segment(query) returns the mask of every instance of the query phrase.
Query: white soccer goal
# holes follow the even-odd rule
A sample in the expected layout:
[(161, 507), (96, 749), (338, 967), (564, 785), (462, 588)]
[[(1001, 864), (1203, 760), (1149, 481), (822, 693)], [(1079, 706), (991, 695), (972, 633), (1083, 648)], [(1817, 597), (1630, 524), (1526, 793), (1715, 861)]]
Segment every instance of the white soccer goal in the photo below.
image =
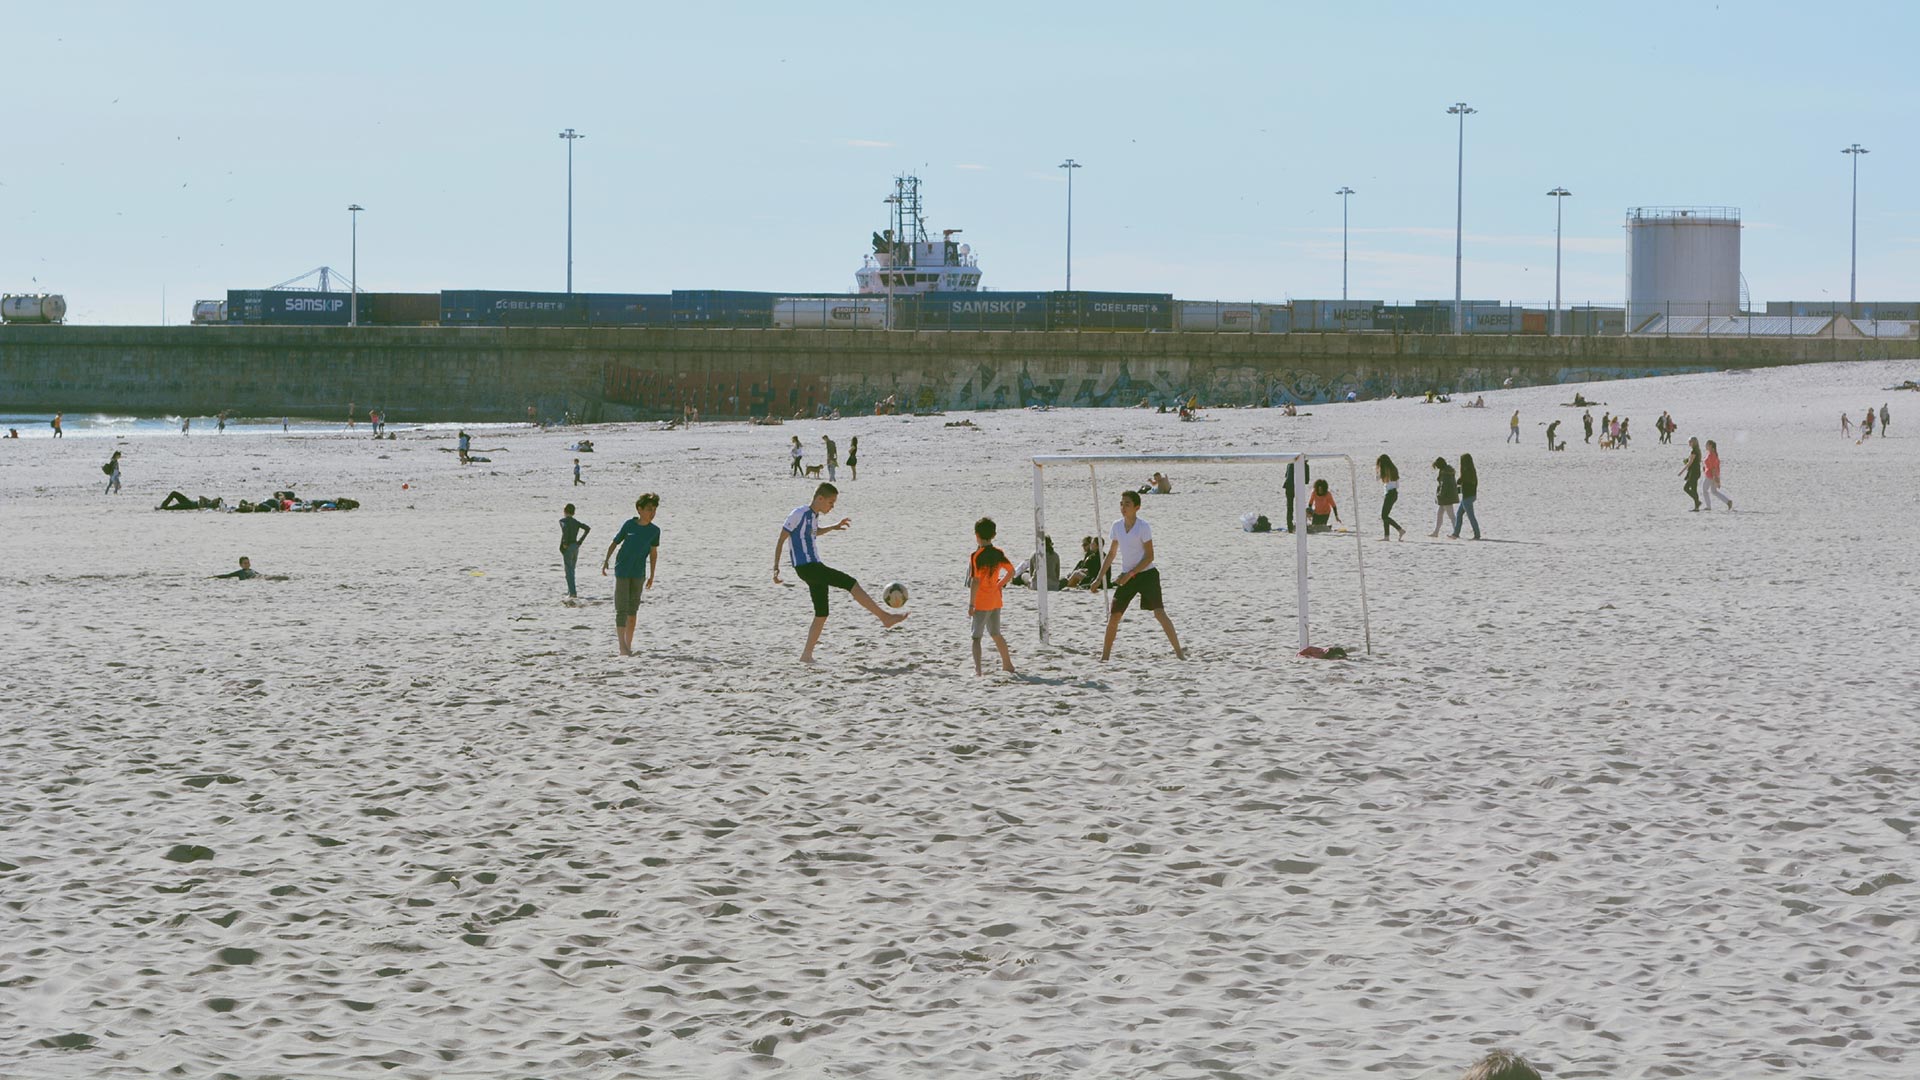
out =
[[(1358, 502), (1358, 473), (1353, 457), (1345, 454), (1290, 452), (1246, 452), (1207, 454), (1058, 454), (1036, 455), (1032, 458), (1034, 494), (1035, 552), (1045, 553), (1045, 471), (1048, 467), (1085, 466), (1089, 469), (1093, 512), (1093, 535), (1101, 537), (1103, 550), (1107, 544), (1097, 470), (1101, 464), (1164, 464), (1185, 463), (1293, 465), (1304, 482), (1308, 462), (1315, 460), (1345, 460), (1349, 469), (1353, 506)], [(1310, 486), (1303, 483), (1298, 491), (1293, 528), (1296, 540), (1294, 566), (1298, 596), (1298, 633), (1300, 649), (1310, 646), (1309, 616), (1307, 506)], [(1043, 644), (1050, 644), (1049, 583), (1042, 557), (1036, 577), (1039, 636)], [(1354, 532), (1358, 565), (1360, 608), (1366, 651), (1371, 652), (1370, 621), (1368, 615), (1361, 530), (1356, 522)]]

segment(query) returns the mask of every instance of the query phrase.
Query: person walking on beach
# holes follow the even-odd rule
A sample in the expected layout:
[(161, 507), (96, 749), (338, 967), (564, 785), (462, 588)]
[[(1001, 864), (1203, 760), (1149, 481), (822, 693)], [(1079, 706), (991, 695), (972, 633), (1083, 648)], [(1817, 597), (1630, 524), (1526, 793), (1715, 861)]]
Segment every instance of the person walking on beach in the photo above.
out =
[(1561, 421), (1557, 419), (1548, 425), (1546, 433), (1547, 437), (1547, 446), (1550, 451), (1556, 450), (1557, 429)]
[(1707, 511), (1712, 509), (1714, 498), (1718, 497), (1729, 511), (1734, 509), (1733, 500), (1727, 496), (1721, 486), (1721, 460), (1717, 452), (1717, 446), (1714, 440), (1709, 439), (1706, 443), (1706, 453), (1704, 461), (1703, 473), (1705, 481), (1704, 500)]
[(819, 526), (819, 517), (832, 511), (837, 501), (838, 490), (832, 483), (821, 483), (809, 504), (795, 508), (784, 522), (775, 546), (773, 576), (775, 584), (783, 584), (780, 574), (780, 561), (783, 548), (790, 549), (791, 561), (797, 575), (808, 585), (814, 613), (801, 659), (803, 663), (812, 664), (814, 650), (823, 631), (829, 612), (829, 589), (845, 589), (859, 605), (869, 611), (888, 629), (909, 617), (904, 613), (888, 613), (850, 575), (828, 566), (821, 559), (817, 547), (819, 534), (843, 530), (851, 526), (851, 518), (843, 518), (832, 526)]
[(1594, 430), (1594, 420), (1589, 409), (1584, 412), (1583, 417), (1584, 437), (1583, 442), (1590, 445)]
[(574, 504), (568, 503), (563, 509), (563, 516), (560, 520), (560, 551), (562, 555), (568, 598), (577, 599), (576, 566), (578, 554), (592, 528), (574, 517), (576, 510)]
[(1690, 447), (1688, 458), (1681, 472), (1684, 478), (1683, 490), (1694, 502), (1691, 512), (1698, 512), (1701, 507), (1701, 500), (1698, 493), (1698, 486), (1703, 467), (1700, 447), (1698, 438), (1692, 438), (1689, 443)]
[(625, 522), (610, 545), (603, 560), (602, 575), (606, 576), (609, 564), (618, 548), (618, 562), (614, 565), (615, 588), (615, 619), (620, 656), (632, 655), (632, 643), (644, 589), (653, 587), (657, 566), (660, 530), (653, 522), (659, 503), (659, 496), (646, 492), (635, 501), (636, 516)]
[(1875, 412), (1870, 406), (1864, 413), (1860, 427), (1862, 440), (1873, 437), (1876, 416)]
[(459, 461), (464, 465), (469, 464), (470, 458), (471, 436), (461, 428), (457, 434), (457, 445)]
[(802, 475), (802, 465), (803, 449), (798, 435), (792, 437), (790, 453), (791, 464), (790, 475), (797, 477)]
[(356, 427), (355, 415), (356, 407), (355, 403), (350, 401), (347, 412), (347, 426), (349, 430), (354, 430)]
[(1852, 423), (1847, 413), (1843, 413), (1840, 422), (1843, 437), (1852, 438)]
[(282, 426), (283, 433), (287, 433), (289, 430), (289, 417), (283, 415)]
[(227, 414), (224, 409), (216, 416), (217, 426), (217, 434), (223, 434), (226, 426), (226, 418)]
[(582, 468), (580, 460), (577, 456), (573, 461), (573, 486), (581, 486), (584, 482), (582, 476)]
[(857, 470), (858, 436), (850, 438), (849, 451), (846, 464), (848, 465), (850, 473), (850, 480), (857, 481)]
[(1516, 409), (1513, 413), (1510, 419), (1510, 433), (1508, 441), (1512, 442), (1517, 444), (1521, 442), (1520, 435), (1520, 411)]
[(1110, 531), (1110, 547), (1096, 579), (1096, 591), (1117, 557), (1121, 572), (1116, 580), (1101, 658), (1103, 663), (1109, 659), (1117, 631), (1127, 607), (1138, 596), (1142, 610), (1153, 612), (1173, 648), (1176, 658), (1185, 659), (1175, 629), (1164, 609), (1160, 576), (1155, 561), (1151, 527), (1137, 516), (1141, 500), (1137, 492), (1126, 490), (1120, 496), (1121, 517), (1113, 522)]
[(1380, 454), (1376, 462), (1376, 472), (1385, 489), (1381, 512), (1383, 527), (1383, 542), (1392, 540), (1394, 532), (1398, 531), (1401, 540), (1404, 541), (1405, 531), (1392, 517), (1392, 510), (1399, 497), (1399, 472), (1395, 464), (1387, 454)]
[(1883, 402), (1879, 412), (1880, 424), (1880, 435), (1885, 438), (1890, 421), (1890, 415), (1888, 404)]
[(57, 412), (51, 423), (54, 439), (63, 438), (63, 414)]
[(990, 636), (1000, 656), (1003, 670), (1009, 673), (1014, 672), (1009, 649), (1000, 625), (1004, 586), (1013, 575), (1011, 561), (992, 543), (998, 528), (992, 519), (983, 517), (974, 526), (976, 549), (969, 559), (967, 583), (969, 588), (968, 614), (972, 621), (972, 656), (977, 676), (984, 674), (982, 662), (982, 636)]
[(182, 420), (181, 431), (184, 438), (190, 435), (190, 430), (191, 418), (183, 416)]
[(1474, 508), (1477, 495), (1477, 469), (1470, 453), (1462, 453), (1457, 478), (1460, 499), (1451, 538), (1459, 539), (1463, 527), (1470, 521), (1473, 527), (1473, 540), (1481, 540), (1481, 531)]
[(824, 436), (826, 467), (829, 482), (838, 479), (836, 475), (838, 462), (837, 446), (830, 436)]
[(104, 467), (108, 479), (104, 493), (121, 493), (121, 475), (120, 460), (122, 455), (121, 451), (115, 450)]
[(1630, 422), (1630, 418), (1619, 418), (1618, 444), (1623, 448), (1627, 446), (1630, 441), (1630, 434), (1629, 430)]
[(1444, 459), (1437, 457), (1432, 463), (1437, 475), (1435, 526), (1429, 537), (1440, 537), (1443, 522), (1453, 526), (1457, 537), (1458, 525), (1454, 509), (1459, 500), (1459, 490), (1453, 466)]

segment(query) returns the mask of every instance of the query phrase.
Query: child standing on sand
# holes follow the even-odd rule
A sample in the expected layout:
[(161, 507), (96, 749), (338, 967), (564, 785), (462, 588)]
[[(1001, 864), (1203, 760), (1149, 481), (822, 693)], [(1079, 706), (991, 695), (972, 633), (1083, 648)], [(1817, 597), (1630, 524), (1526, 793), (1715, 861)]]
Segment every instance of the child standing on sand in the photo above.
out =
[(791, 547), (791, 560), (797, 574), (809, 587), (814, 615), (800, 661), (809, 665), (829, 614), (829, 588), (839, 588), (850, 592), (854, 600), (878, 618), (884, 627), (891, 627), (905, 620), (908, 614), (887, 612), (862, 589), (854, 578), (823, 563), (818, 552), (817, 544), (819, 533), (838, 531), (850, 527), (852, 521), (847, 517), (830, 526), (819, 526), (819, 516), (831, 512), (837, 500), (837, 489), (832, 483), (820, 483), (810, 504), (793, 509), (783, 525), (774, 552), (773, 580), (781, 585), (780, 562), (783, 548)]
[(974, 526), (976, 549), (969, 560), (967, 581), (969, 588), (969, 615), (972, 620), (972, 653), (977, 677), (982, 674), (982, 633), (991, 637), (999, 653), (1004, 671), (1013, 673), (1009, 647), (1002, 634), (1000, 624), (1004, 586), (1014, 573), (1009, 559), (992, 542), (998, 530), (993, 519), (982, 517)]
[(797, 477), (802, 475), (802, 463), (803, 449), (799, 438), (796, 434), (791, 440), (790, 455), (791, 466), (790, 475)]
[(578, 486), (583, 485), (582, 472), (582, 466), (579, 458), (577, 456), (573, 461), (573, 485)]
[(609, 547), (603, 560), (602, 575), (606, 575), (615, 550), (619, 548), (619, 558), (614, 570), (615, 582), (615, 617), (620, 656), (632, 655), (632, 643), (644, 589), (653, 587), (661, 532), (653, 522), (660, 500), (656, 494), (646, 493), (636, 501), (636, 516), (624, 523)]

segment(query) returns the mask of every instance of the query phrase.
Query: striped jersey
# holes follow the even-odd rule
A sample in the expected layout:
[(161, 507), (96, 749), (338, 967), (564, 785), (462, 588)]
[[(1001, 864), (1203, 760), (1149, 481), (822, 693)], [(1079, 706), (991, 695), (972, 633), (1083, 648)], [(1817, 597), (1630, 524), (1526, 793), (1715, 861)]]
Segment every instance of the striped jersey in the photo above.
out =
[(795, 508), (786, 520), (783, 529), (790, 535), (791, 561), (796, 568), (804, 565), (821, 562), (817, 548), (817, 515), (809, 504)]

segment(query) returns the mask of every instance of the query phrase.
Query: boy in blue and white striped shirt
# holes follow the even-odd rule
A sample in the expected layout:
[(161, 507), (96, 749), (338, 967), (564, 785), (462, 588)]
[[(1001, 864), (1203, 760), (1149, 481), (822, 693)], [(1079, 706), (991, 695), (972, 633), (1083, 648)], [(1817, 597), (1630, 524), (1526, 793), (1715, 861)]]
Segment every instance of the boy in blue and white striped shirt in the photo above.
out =
[(819, 557), (817, 542), (820, 533), (842, 530), (852, 525), (850, 519), (844, 518), (830, 526), (819, 525), (819, 518), (832, 510), (837, 500), (837, 488), (830, 483), (821, 483), (809, 505), (794, 508), (784, 523), (774, 551), (774, 582), (781, 585), (780, 564), (783, 548), (790, 548), (792, 563), (798, 576), (809, 586), (814, 613), (801, 661), (810, 664), (829, 612), (829, 588), (848, 590), (855, 601), (875, 615), (885, 627), (892, 627), (909, 617), (904, 613), (889, 613), (870, 597), (851, 576), (827, 566)]

